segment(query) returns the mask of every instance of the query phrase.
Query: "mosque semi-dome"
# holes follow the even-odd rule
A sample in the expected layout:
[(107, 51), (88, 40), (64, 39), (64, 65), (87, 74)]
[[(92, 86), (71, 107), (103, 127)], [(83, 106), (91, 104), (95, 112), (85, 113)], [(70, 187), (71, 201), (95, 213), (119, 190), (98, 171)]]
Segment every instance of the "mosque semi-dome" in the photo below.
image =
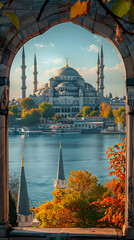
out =
[(74, 83), (70, 82), (64, 82), (60, 83), (57, 87), (58, 88), (71, 88), (74, 87), (72, 88), (76, 87)]

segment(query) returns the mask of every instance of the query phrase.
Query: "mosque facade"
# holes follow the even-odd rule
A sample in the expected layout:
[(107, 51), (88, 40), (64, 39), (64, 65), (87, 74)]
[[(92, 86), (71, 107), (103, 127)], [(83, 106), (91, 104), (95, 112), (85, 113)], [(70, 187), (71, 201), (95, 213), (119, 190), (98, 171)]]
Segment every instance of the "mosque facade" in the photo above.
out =
[[(37, 71), (37, 65), (36, 54), (34, 57), (34, 69), (33, 76), (34, 74), (33, 88), (33, 92), (30, 96), (34, 101), (37, 106), (43, 102), (52, 103), (55, 109), (55, 112), (59, 114), (62, 118), (68, 116), (72, 117), (79, 113), (84, 106), (90, 106), (93, 110), (97, 110), (103, 101), (104, 97), (104, 77), (103, 70), (104, 72), (103, 57), (103, 48), (101, 44), (101, 53), (99, 58), (99, 52), (98, 55), (97, 70), (97, 74), (96, 89), (89, 83), (85, 82), (82, 76), (73, 68), (68, 65), (68, 59), (66, 62), (66, 66), (58, 70), (56, 74), (47, 81), (49, 82), (45, 84), (40, 88), (38, 90)], [(22, 56), (22, 99), (26, 94), (26, 84), (25, 67), (26, 69), (25, 62), (25, 58), (24, 49), (23, 47)]]

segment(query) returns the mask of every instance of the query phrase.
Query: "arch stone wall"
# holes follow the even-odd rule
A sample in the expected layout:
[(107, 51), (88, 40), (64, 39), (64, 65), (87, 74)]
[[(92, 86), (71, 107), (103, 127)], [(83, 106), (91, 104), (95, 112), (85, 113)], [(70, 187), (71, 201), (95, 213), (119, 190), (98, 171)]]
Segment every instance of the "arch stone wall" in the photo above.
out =
[(20, 27), (18, 31), (15, 28), (7, 18), (3, 16), (0, 17), (0, 91), (0, 207), (0, 231), (0, 236), (6, 236), (8, 227), (8, 153), (8, 113), (7, 113), (9, 98), (9, 84), (10, 80), (9, 78), (11, 65), (15, 55), (25, 42), (36, 36), (41, 34), (58, 24), (66, 22), (70, 22), (77, 24), (91, 32), (108, 39), (114, 46), (120, 54), (124, 67), (126, 88), (127, 104), (127, 166), (126, 189), (126, 199), (125, 220), (124, 233), (130, 240), (134, 235), (134, 162), (133, 156), (134, 148), (133, 144), (134, 130), (134, 77), (134, 37), (124, 34), (122, 34), (124, 41), (119, 44), (115, 43), (115, 31), (114, 20), (104, 11), (96, 0), (92, 1), (91, 8), (87, 15), (79, 17), (74, 20), (70, 19), (70, 6), (77, 1), (73, 0), (50, 0), (45, 9), (39, 21), (36, 20), (37, 17), (44, 0), (14, 0), (10, 10), (14, 11), (19, 18), (20, 22)]

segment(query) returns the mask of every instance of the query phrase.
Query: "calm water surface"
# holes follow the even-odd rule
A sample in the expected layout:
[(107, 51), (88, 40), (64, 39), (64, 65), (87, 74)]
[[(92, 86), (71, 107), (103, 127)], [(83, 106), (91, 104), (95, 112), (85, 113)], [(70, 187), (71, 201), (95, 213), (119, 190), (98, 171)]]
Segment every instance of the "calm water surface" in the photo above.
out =
[(54, 178), (56, 177), (58, 161), (59, 150), (60, 140), (62, 141), (62, 147), (65, 175), (67, 179), (68, 173), (72, 170), (82, 170), (86, 169), (87, 170), (98, 177), (99, 182), (103, 183), (109, 179), (108, 174), (109, 160), (107, 159), (106, 152), (109, 149), (107, 148), (115, 145), (122, 141), (124, 135), (92, 134), (87, 134), (83, 135), (46, 135), (32, 136), (10, 135), (9, 138), (9, 168), (10, 172), (15, 172), (19, 179), (20, 174), (21, 164), (21, 156), (24, 152), (24, 163), (28, 189), (29, 197), (35, 207), (38, 202), (44, 203), (46, 200), (50, 200), (54, 197), (51, 193), (54, 189)]

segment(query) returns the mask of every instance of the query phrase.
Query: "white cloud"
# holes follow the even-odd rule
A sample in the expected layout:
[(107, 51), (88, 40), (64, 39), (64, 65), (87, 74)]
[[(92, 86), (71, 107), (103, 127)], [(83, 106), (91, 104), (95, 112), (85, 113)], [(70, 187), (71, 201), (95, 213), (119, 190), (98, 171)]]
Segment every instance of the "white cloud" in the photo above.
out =
[(98, 46), (93, 44), (89, 46), (89, 51), (99, 52), (98, 51)]
[(41, 43), (40, 44), (36, 43), (33, 45), (38, 48), (41, 48), (48, 47), (48, 45), (45, 45)]
[(19, 68), (18, 66), (15, 70), (15, 72), (20, 72), (21, 70), (20, 66)]
[(44, 48), (55, 47), (55, 44), (51, 42), (50, 44), (49, 44), (36, 43), (33, 45), (37, 48)]
[(112, 67), (108, 67), (106, 66), (104, 70), (113, 71), (125, 72), (124, 71), (122, 63), (118, 64), (116, 64), (116, 65)]
[(99, 37), (95, 36), (92, 38), (96, 39), (97, 42), (101, 42), (101, 39)]
[(44, 73), (45, 76), (53, 76), (56, 72), (58, 69), (59, 68), (55, 67), (49, 70), (45, 70)]
[(92, 52), (90, 51), (98, 52), (98, 46), (93, 44), (89, 45), (86, 49), (85, 47), (80, 47), (80, 49), (85, 51)]
[(50, 45), (51, 47), (55, 47), (55, 44), (51, 42)]
[(43, 64), (48, 64), (52, 62), (53, 63), (58, 64), (63, 62), (63, 59), (61, 58), (58, 58), (54, 59), (50, 59), (47, 61), (43, 62)]

